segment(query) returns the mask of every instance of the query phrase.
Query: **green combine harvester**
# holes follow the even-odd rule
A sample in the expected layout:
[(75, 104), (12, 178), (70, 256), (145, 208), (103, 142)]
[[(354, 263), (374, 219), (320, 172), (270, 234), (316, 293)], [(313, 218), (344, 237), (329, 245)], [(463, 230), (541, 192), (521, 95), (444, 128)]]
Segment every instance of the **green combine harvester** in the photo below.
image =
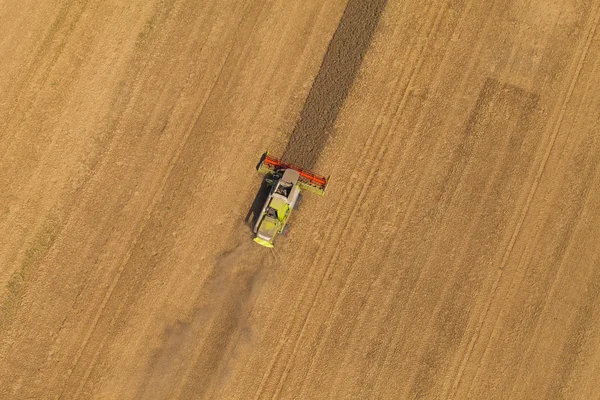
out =
[(270, 191), (253, 230), (255, 234), (254, 241), (266, 247), (272, 248), (274, 239), (279, 232), (285, 235), (288, 220), (292, 211), (297, 205), (301, 197), (301, 190), (308, 190), (323, 196), (330, 179), (315, 174), (293, 165), (285, 163), (278, 159), (271, 156), (267, 152), (263, 156), (258, 168), (258, 172), (266, 175), (266, 179), (270, 186)]

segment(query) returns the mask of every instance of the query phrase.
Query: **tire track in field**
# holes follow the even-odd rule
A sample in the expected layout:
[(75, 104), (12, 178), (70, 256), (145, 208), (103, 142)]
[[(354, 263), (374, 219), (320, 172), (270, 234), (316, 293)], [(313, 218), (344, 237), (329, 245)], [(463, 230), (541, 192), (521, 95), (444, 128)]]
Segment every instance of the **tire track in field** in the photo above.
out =
[[(476, 246), (486, 232), (495, 232), (495, 236), (488, 236), (484, 240), (501, 237), (510, 218), (502, 213), (501, 209), (507, 205), (492, 193), (506, 193), (512, 178), (522, 184), (534, 161), (533, 153), (537, 146), (526, 155), (522, 154), (516, 161), (513, 157), (526, 139), (526, 133), (531, 133), (530, 127), (540, 96), (518, 87), (487, 79), (484, 92), (486, 99), (479, 102), (468, 124), (469, 136), (476, 136), (466, 157), (460, 156), (457, 160), (468, 158), (462, 172), (457, 175), (458, 182), (449, 186), (454, 187), (445, 208), (460, 207), (460, 200), (455, 200), (456, 194), (468, 193), (464, 186), (480, 186), (482, 195), (469, 202), (469, 209), (475, 210), (474, 215), (499, 216), (494, 219), (475, 218), (468, 223), (463, 231), (466, 237), (449, 266), (451, 270), (447, 277), (447, 284), (441, 285), (441, 292), (433, 309), (417, 353), (421, 362), (416, 374), (410, 378), (408, 399), (426, 397), (437, 383), (435, 377), (443, 371), (444, 361), (458, 349), (468, 324), (468, 317), (476, 300), (471, 294), (471, 288), (465, 288), (464, 282), (468, 282), (472, 272), (478, 270), (486, 256), (493, 257), (493, 251), (483, 252), (473, 255), (468, 249)], [(502, 145), (498, 146), (500, 155), (494, 160), (493, 150), (495, 146), (493, 135), (486, 137), (486, 132), (505, 132), (507, 137), (500, 141)], [(483, 165), (478, 172), (486, 174), (477, 185), (477, 176), (468, 179), (469, 172), (474, 173), (469, 165)], [(489, 165), (482, 164), (483, 154), (489, 154)], [(452, 213), (446, 212), (441, 221), (453, 219)], [(430, 257), (424, 268), (430, 269), (435, 263)], [(479, 163), (473, 164), (472, 159), (478, 159)], [(504, 126), (504, 120), (510, 122)], [(498, 118), (498, 113), (504, 117)]]
[[(417, 53), (417, 57), (406, 65), (415, 65), (413, 77), (410, 81), (411, 83), (422, 69), (420, 65), (424, 60), (424, 53), (430, 46), (431, 38), (435, 35), (440, 24), (447, 26), (454, 26), (451, 31), (458, 29), (459, 22), (457, 26), (448, 21), (462, 21), (465, 12), (470, 8), (467, 4), (459, 14), (454, 14), (451, 16), (447, 16), (447, 21), (444, 17), (444, 6), (435, 13), (432, 20), (433, 27), (427, 35), (428, 40), (425, 43), (421, 53)], [(393, 163), (392, 171), (384, 173), (389, 176), (397, 176), (397, 172), (405, 168), (410, 159), (406, 156), (409, 152), (408, 145), (392, 145), (398, 137), (390, 136), (389, 141), (379, 148), (384, 150), (378, 155), (379, 165), (387, 165), (384, 161), (388, 155), (390, 149), (395, 149), (402, 148), (403, 150), (398, 162)], [(395, 106), (395, 112), (393, 115), (392, 121), (384, 136), (388, 136), (394, 132), (400, 118), (404, 113), (412, 88), (410, 83), (403, 90), (397, 92), (405, 94), (399, 100), (399, 105)], [(329, 314), (327, 320), (333, 317), (335, 311), (339, 306), (348, 287), (347, 284), (335, 294), (336, 301)], [(315, 363), (322, 349), (326, 349), (322, 343), (313, 356), (310, 357), (310, 366), (304, 375), (308, 376), (313, 373)], [(329, 334), (332, 325), (326, 324), (327, 326), (322, 329), (318, 335), (320, 339)], [(389, 251), (395, 238), (391, 238), (385, 242), (387, 243), (385, 249), (380, 252), (383, 254), (389, 254)], [(438, 72), (432, 73), (437, 77), (429, 91), (434, 92), (436, 85), (440, 84), (439, 71), (437, 68)], [(346, 283), (354, 271), (353, 266), (356, 262), (354, 262), (346, 268), (347, 275), (345, 279)], [(357, 329), (357, 324), (353, 324), (348, 330), (344, 330), (344, 337), (349, 336)], [(423, 114), (416, 124), (414, 131), (418, 131), (418, 129), (424, 122), (425, 117)], [(382, 268), (379, 268), (373, 275), (372, 284), (382, 272)], [(367, 243), (366, 241), (362, 241), (355, 253), (360, 253)], [(402, 212), (401, 208), (394, 216), (390, 217), (390, 221), (396, 221)], [(400, 228), (395, 231), (394, 237), (399, 236), (404, 229)], [(358, 315), (362, 315), (362, 311), (365, 307), (365, 301), (362, 302)], [(414, 138), (413, 134), (400, 143), (405, 143)], [(374, 179), (372, 168), (368, 169), (371, 180)], [(378, 187), (371, 187), (371, 192), (378, 192)], [(371, 291), (372, 283), (365, 295), (365, 299)], [(372, 185), (368, 183), (363, 188), (362, 194), (366, 193), (364, 188)], [(333, 260), (337, 259), (339, 251), (332, 257)], [(362, 204), (364, 199), (355, 201), (358, 204)], [(352, 214), (353, 215), (360, 207), (357, 207)], [(368, 235), (368, 231), (361, 234)], [(395, 222), (391, 222), (390, 225), (395, 225)], [(384, 109), (385, 115), (388, 109)], [(323, 341), (319, 339), (319, 344)], [(445, 20), (444, 24), (440, 21)], [(442, 52), (446, 53), (444, 48)], [(437, 64), (442, 66), (443, 63)], [(370, 391), (366, 390), (367, 394)], [(408, 57), (412, 60), (414, 58)]]
[[(127, 64), (134, 65), (134, 67), (129, 69), (124, 81), (131, 84), (124, 84), (120, 87), (111, 111), (108, 115), (117, 115), (108, 125), (106, 130), (108, 134), (102, 138), (99, 147), (104, 150), (94, 154), (88, 162), (89, 167), (89, 171), (82, 180), (75, 191), (77, 193), (83, 192), (88, 183), (92, 181), (96, 176), (99, 170), (105, 162), (105, 157), (114, 150), (116, 137), (120, 132), (124, 115), (131, 110), (131, 103), (137, 98), (136, 94), (141, 90), (142, 84), (139, 80), (143, 77), (140, 73), (141, 66), (138, 60), (144, 53), (146, 58), (151, 58), (155, 56), (156, 52), (156, 47), (154, 47), (154, 51), (147, 49), (146, 43), (152, 30), (146, 25), (138, 35), (134, 49)], [(161, 19), (167, 20), (171, 9), (156, 10), (149, 19), (154, 21), (157, 17)], [(64, 209), (69, 210), (79, 208), (74, 206), (82, 197), (77, 197), (72, 199)], [(78, 299), (86, 287), (85, 283), (79, 290), (73, 301), (74, 308)], [(61, 231), (70, 223), (73, 216), (72, 214), (67, 214), (66, 220), (61, 227)], [(60, 325), (59, 331), (63, 330), (63, 325)], [(151, 212), (151, 207), (146, 211)]]
[[(569, 232), (563, 242), (567, 244), (560, 251), (563, 253), (560, 259), (558, 268), (548, 291), (544, 306), (541, 311), (539, 321), (535, 328), (527, 347), (517, 369), (517, 378), (512, 387), (511, 396), (518, 384), (521, 377), (521, 371), (534, 350), (536, 344), (542, 327), (542, 322), (547, 314), (551, 299), (556, 295), (558, 279), (563, 273), (565, 266), (565, 259), (573, 242), (574, 236), (574, 232), (580, 220), (591, 193), (593, 184), (589, 184), (587, 188), (583, 190), (581, 195), (586, 197), (581, 203), (573, 221), (569, 226)], [(582, 171), (582, 174), (587, 173), (588, 177), (582, 181), (589, 182), (593, 182), (597, 173), (598, 163), (600, 159), (593, 159), (593, 166), (591, 171)], [(576, 109), (579, 111), (586, 101), (592, 91), (589, 84)], [(585, 159), (586, 163), (582, 163), (578, 162), (577, 164), (587, 165), (591, 156), (587, 156), (583, 151), (574, 158), (579, 159)], [(584, 149), (594, 148), (594, 138), (592, 135), (582, 147)], [(600, 62), (600, 58), (595, 62), (590, 75), (595, 76)], [(594, 151), (591, 152), (593, 156)]]
[[(86, 11), (87, 0), (73, 13), (68, 12), (71, 2), (60, 9), (59, 14), (46, 34), (19, 88), (18, 94), (13, 106), (7, 113), (6, 122), (0, 120), (0, 131), (7, 131), (0, 139), (0, 169), (4, 170), (0, 177), (0, 184), (8, 188), (8, 192), (0, 192), (0, 203), (9, 199), (11, 194), (16, 195), (39, 176), (40, 172), (33, 167), (21, 167), (15, 172), (13, 163), (7, 163), (6, 158), (10, 153), (11, 145), (19, 136), (29, 134), (23, 132), (22, 123), (28, 119), (33, 111), (33, 105), (37, 102), (41, 92), (34, 90), (32, 94), (27, 89), (35, 85), (43, 86), (48, 79), (81, 18)], [(27, 256), (23, 257), (18, 256), (30, 252), (31, 246), (26, 249), (31, 242), (39, 241), (38, 237), (44, 228), (42, 223), (33, 223), (33, 229), (20, 230), (25, 239), (20, 241), (20, 246), (13, 253), (13, 257), (5, 261), (6, 265), (15, 264), (15, 260), (19, 260), (21, 265), (27, 263), (32, 266), (38, 263), (31, 258), (39, 259), (41, 252), (36, 250), (36, 257)], [(39, 159), (46, 159), (54, 144), (54, 140), (50, 140), (49, 146), (45, 140), (45, 149)], [(6, 282), (13, 281), (22, 273), (15, 268)], [(17, 113), (20, 99), (24, 99), (23, 112)], [(17, 115), (21, 115), (20, 121), (11, 127), (11, 123)], [(13, 289), (4, 287), (0, 289), (0, 294)], [(72, 81), (66, 86), (67, 90), (73, 85)], [(41, 140), (39, 135), (33, 135), (37, 138), (31, 141)], [(61, 219), (55, 216), (51, 216), (46, 219)], [(14, 179), (17, 174), (21, 174), (21, 179)], [(7, 220), (15, 219), (19, 217), (13, 216)], [(43, 220), (45, 216), (42, 215), (38, 218)], [(15, 182), (21, 183), (15, 186)], [(56, 231), (53, 226), (52, 231)]]
[[(393, 126), (397, 123), (397, 120), (402, 113), (402, 110), (405, 108), (401, 105), (398, 105), (396, 111), (395, 116), (397, 117), (393, 119), (396, 121), (396, 122), (392, 123), (392, 127), (388, 130), (387, 135), (389, 135), (393, 130)], [(443, 13), (443, 6), (442, 9), (438, 10), (437, 17), (434, 19), (438, 22), (433, 23), (434, 27), (437, 26), (440, 20), (440, 17)], [(380, 149), (381, 154), (379, 154), (383, 157), (387, 154), (387, 150), (385, 145), (384, 147)], [(395, 169), (401, 168), (401, 164), (397, 164)], [(428, 37), (431, 36), (435, 29), (433, 31), (429, 33)], [(406, 89), (408, 92), (410, 88), (410, 84)], [(415, 74), (419, 69), (420, 68), (415, 68)], [(421, 62), (423, 61), (422, 57), (418, 58)], [(372, 174), (373, 170), (369, 169), (371, 176)], [(400, 102), (403, 104), (404, 100), (406, 100), (406, 98)], [(401, 92), (406, 94), (406, 91)], [(414, 79), (414, 77), (410, 80)]]
[[(499, 290), (498, 286), (500, 282), (501, 275), (507, 275), (500, 268), (496, 274), (490, 278), (490, 283), (486, 285), (485, 291), (489, 293), (488, 296), (482, 297), (481, 311), (475, 316), (476, 320), (474, 320), (472, 329), (473, 333), (466, 344), (462, 355), (459, 355), (456, 363), (459, 364), (456, 375), (445, 392), (449, 399), (456, 397), (466, 369), (468, 368), (471, 355), (476, 343), (480, 340), (478, 336), (482, 335), (481, 329), (489, 313), (489, 309), (485, 311), (489, 306), (491, 301), (489, 296), (493, 296)], [(548, 78), (542, 77), (549, 72), (540, 71), (538, 81), (544, 82), (548, 82)], [(514, 226), (517, 227), (522, 213), (521, 211), (515, 218)], [(515, 239), (514, 235), (508, 238), (507, 248), (511, 246), (511, 242)], [(556, 64), (553, 68), (555, 70), (560, 66), (559, 61), (552, 59), (552, 62)], [(528, 197), (529, 193), (524, 193), (523, 204), (525, 204)], [(560, 86), (564, 87), (564, 84), (558, 84), (558, 89), (555, 91), (560, 91)], [(522, 267), (520, 266), (516, 268), (517, 272)], [(556, 103), (560, 102), (558, 95)], [(502, 258), (501, 263), (507, 262)], [(528, 180), (533, 181), (533, 177)], [(529, 182), (529, 186), (534, 185)], [(574, 58), (573, 54), (570, 58)], [(547, 97), (542, 94), (542, 97)], [(558, 106), (553, 107), (558, 109)]]
[[(229, 50), (224, 53), (218, 69), (210, 88), (202, 100), (195, 114), (191, 127), (185, 134), (172, 157), (158, 190), (147, 210), (146, 216), (135, 237), (134, 241), (131, 245), (126, 257), (119, 267), (100, 308), (95, 315), (94, 322), (90, 328), (87, 336), (82, 345), (77, 359), (81, 358), (82, 353), (91, 341), (91, 337), (100, 322), (101, 318), (106, 315), (105, 310), (109, 301), (113, 298), (117, 285), (121, 283), (121, 278), (128, 266), (141, 240), (147, 233), (160, 217), (156, 217), (156, 211), (160, 204), (170, 200), (165, 200), (165, 189), (173, 180), (176, 175), (173, 171), (182, 166), (180, 160), (192, 136), (211, 97), (215, 95), (215, 89), (222, 80), (224, 67), (230, 62), (232, 54), (236, 48), (234, 40)], [(105, 336), (97, 346), (93, 356), (94, 362), (89, 363), (79, 383), (76, 393), (80, 394), (96, 365), (95, 361), (99, 356), (109, 336)], [(108, 323), (110, 330), (114, 326), (127, 304), (121, 302)], [(161, 24), (166, 26), (175, 17), (169, 11)], [(235, 37), (239, 36), (241, 23), (232, 35)], [(252, 20), (252, 15), (242, 17)], [(246, 10), (249, 3), (241, 6)], [(78, 362), (70, 369), (75, 370)]]
[[(369, 370), (368, 374), (376, 377), (369, 383), (369, 379), (365, 379), (367, 385), (363, 387), (361, 393), (375, 392), (379, 389), (381, 381), (381, 375), (389, 355), (386, 350), (379, 349), (374, 362), (373, 360), (374, 371)], [(401, 228), (396, 231), (396, 235), (389, 242), (394, 242), (399, 235), (404, 232), (408, 226), (409, 222), (408, 216), (415, 210), (418, 195), (422, 188), (422, 183), (426, 180), (422, 175), (416, 183), (416, 191), (411, 195), (408, 207), (400, 224)], [(477, 58), (472, 57), (465, 71), (464, 77), (459, 86), (458, 92), (463, 92), (465, 87), (469, 83), (476, 65)], [(395, 290), (391, 291), (391, 295), (387, 298), (385, 309), (389, 309), (389, 305), (396, 303), (400, 292), (397, 286)], [(394, 340), (393, 335), (384, 335), (380, 334), (379, 336), (383, 336), (383, 349), (389, 348)], [(483, 35), (481, 35), (475, 46), (475, 55), (479, 52), (483, 43)], [(424, 122), (427, 115), (422, 115), (421, 119), (417, 123), (416, 127), (420, 127)], [(435, 147), (434, 154), (438, 150), (441, 143), (441, 136), (435, 143)], [(471, 9), (472, 1), (465, 6), (463, 16)], [(492, 13), (485, 13), (488, 17), (482, 25), (485, 27), (491, 18)], [(377, 277), (373, 280), (373, 284), (383, 274), (383, 270), (378, 272)], [(428, 165), (422, 169), (426, 171), (431, 170), (431, 160)], [(423, 270), (419, 272), (415, 282), (420, 281)], [(365, 307), (363, 313), (368, 311), (368, 307)], [(389, 314), (384, 320), (389, 321)], [(393, 266), (393, 263), (389, 263), (389, 268)], [(385, 329), (385, 323), (380, 330)], [(380, 360), (381, 357), (385, 357), (385, 360)], [(464, 23), (463, 17), (460, 23)], [(486, 31), (483, 27), (482, 31)], [(390, 254), (388, 249), (386, 252)]]
[[(36, 250), (26, 257), (21, 263), (21, 269), (13, 272), (9, 281), (15, 281), (16, 283), (7, 287), (1, 307), (0, 316), (0, 331), (8, 331), (22, 299), (21, 287), (29, 276), (33, 275), (39, 266), (53, 248), (55, 240), (62, 235), (63, 230), (70, 220), (72, 207), (80, 201), (79, 197), (73, 196), (68, 203), (55, 213), (46, 217), (47, 222), (38, 224), (34, 232), (29, 235), (23, 242), (25, 246), (33, 241), (35, 243), (44, 242), (43, 251)], [(116, 129), (129, 103), (116, 105), (112, 108), (117, 115), (116, 120), (107, 131), (112, 133), (105, 137), (103, 143), (110, 144)], [(96, 174), (96, 167), (105, 153), (101, 153), (92, 161), (89, 171), (84, 180), (75, 192), (79, 192)], [(65, 16), (61, 14), (54, 23), (43, 44), (50, 43), (52, 38), (64, 23)], [(71, 33), (84, 10), (77, 14), (76, 20), (70, 23), (69, 33), (59, 47), (61, 53), (67, 39)], [(131, 87), (136, 87), (139, 70), (139, 66), (131, 69), (128, 73), (133, 83)], [(124, 89), (118, 97), (118, 103), (120, 99), (131, 99), (132, 88), (128, 93)], [(39, 51), (42, 55), (35, 58), (45, 57), (48, 51)], [(51, 56), (53, 65), (60, 55)], [(11, 303), (12, 310), (5, 307), (3, 303)], [(33, 76), (36, 71), (28, 72), (28, 77)], [(44, 76), (44, 81), (49, 73), (49, 69)], [(135, 61), (135, 57), (131, 56), (130, 60)], [(27, 263), (27, 268), (22, 267)], [(29, 69), (37, 69), (33, 67)]]
[[(94, 315), (93, 322), (85, 338), (79, 348), (73, 364), (67, 377), (77, 369), (81, 356), (88, 344), (98, 322), (101, 317), (114, 289), (117, 284), (130, 257), (155, 210), (156, 206), (163, 198), (165, 184), (185, 143), (185, 138), (192, 132), (191, 128), (184, 136), (184, 138), (175, 151), (166, 173), (153, 198), (149, 200), (149, 204), (144, 214), (143, 221), (131, 245), (123, 262), (109, 288), (99, 308)], [(168, 8), (157, 7), (148, 20), (154, 23), (147, 23), (145, 28), (139, 33), (135, 50), (131, 57), (132, 62), (136, 65), (144, 62), (138, 60), (138, 56), (145, 54), (141, 59), (151, 59), (161, 46), (153, 46), (153, 50), (147, 50), (147, 43), (154, 43), (151, 39), (158, 33), (159, 37), (162, 31), (157, 31), (154, 26), (168, 26), (173, 17), (175, 4)], [(126, 93), (126, 99), (120, 107), (116, 109), (117, 117), (111, 124), (110, 132), (120, 131), (124, 115), (132, 110), (132, 102), (140, 98), (135, 94), (140, 92), (146, 82), (139, 81), (143, 80), (138, 67), (131, 76), (131, 84), (122, 89), (122, 93)], [(114, 132), (106, 140), (106, 146), (108, 147), (98, 159), (94, 160), (94, 167), (88, 181), (95, 177), (99, 168), (105, 163), (106, 156), (112, 152), (113, 148), (117, 145), (114, 141)], [(209, 90), (200, 103), (198, 114), (202, 110), (211, 91)], [(84, 375), (85, 378), (89, 374), (94, 366), (93, 361)], [(102, 347), (103, 343), (94, 356), (95, 360)], [(166, 125), (172, 116), (168, 115)], [(191, 81), (191, 77), (185, 85), (186, 87)], [(179, 103), (180, 93), (178, 99), (174, 104)], [(86, 382), (84, 377), (82, 383)]]
[[(99, 170), (105, 162), (105, 157), (112, 152), (115, 145), (115, 139), (119, 135), (124, 115), (131, 110), (131, 103), (139, 97), (135, 93), (139, 93), (143, 84), (140, 81), (142, 77), (140, 70), (142, 66), (139, 60), (142, 59), (141, 54), (145, 54), (145, 58), (152, 58), (156, 52), (156, 48), (149, 50), (147, 44), (151, 33), (157, 34), (152, 29), (146, 26), (138, 35), (133, 53), (129, 56), (130, 64), (136, 67), (128, 69), (125, 81), (131, 84), (124, 84), (119, 89), (119, 93), (110, 113), (117, 116), (110, 122), (107, 135), (102, 138), (102, 151), (94, 155), (90, 162), (90, 170), (81, 184), (76, 190), (76, 192), (84, 191), (86, 185), (95, 178)], [(157, 20), (164, 21), (168, 20), (171, 9), (169, 8), (158, 9), (151, 15), (150, 20)], [(80, 209), (76, 205), (83, 200), (79, 195), (71, 199), (67, 206), (63, 207), (66, 210)], [(65, 213), (65, 218), (59, 229), (58, 235), (61, 235), (65, 227), (69, 226), (73, 217), (73, 213)], [(87, 338), (81, 345), (79, 349), (78, 354), (75, 358), (75, 363), (71, 370), (74, 370), (83, 350), (87, 343)], [(74, 305), (84, 289), (86, 285), (83, 285), (74, 300)], [(101, 312), (101, 310), (96, 313), (96, 319)], [(147, 213), (151, 212), (152, 207), (149, 207)], [(154, 205), (155, 200), (149, 202)], [(62, 324), (58, 329), (62, 331)], [(160, 191), (156, 195), (160, 195)], [(70, 374), (66, 374), (67, 378)]]
[[(586, 144), (581, 153), (577, 154), (576, 158), (584, 159), (587, 166), (582, 172), (584, 182), (588, 182), (582, 189), (577, 188), (577, 201), (568, 223), (558, 231), (558, 236), (560, 245), (550, 264), (552, 276), (548, 279), (549, 283), (543, 299), (543, 306), (535, 317), (536, 321), (530, 338), (519, 362), (516, 367), (515, 379), (512, 383), (510, 394), (511, 398), (515, 398), (512, 394), (519, 386), (522, 376), (520, 372), (525, 368), (533, 351), (540, 342), (539, 338), (544, 320), (557, 289), (556, 285), (563, 272), (566, 265), (566, 260), (574, 243), (578, 227), (590, 198), (592, 192), (592, 186), (589, 182), (593, 182), (598, 170), (600, 159), (596, 154), (600, 154), (597, 144)], [(575, 366), (575, 355), (579, 353), (580, 340), (567, 341), (566, 346), (574, 351), (563, 351), (562, 356), (564, 362), (560, 364), (562, 373), (558, 379), (553, 381), (548, 390), (546, 398), (552, 398), (563, 390), (566, 378), (570, 375)], [(579, 321), (578, 325), (584, 327), (592, 324), (592, 319), (584, 319)], [(573, 337), (580, 338), (583, 331), (579, 330)]]
[(318, 73), (314, 81), (298, 120), (282, 156), (287, 161), (311, 170), (316, 164), (320, 154), (333, 132), (334, 124), (359, 72), (363, 59), (370, 44), (382, 13), (388, 0), (349, 0), (338, 26), (329, 45)]
[[(2, 124), (2, 128), (6, 128), (12, 121), (14, 116), (22, 113), (14, 113), (19, 107), (19, 100), (27, 93), (24, 89), (33, 85), (32, 79), (39, 71), (40, 75), (36, 80), (36, 84), (41, 86), (46, 82), (53, 69), (54, 66), (62, 54), (65, 47), (77, 25), (84, 14), (89, 0), (82, 1), (70, 1), (63, 5), (39, 47), (36, 55), (28, 71), (19, 88), (17, 97), (14, 101), (14, 105), (12, 109), (8, 114), (8, 118), (7, 122)], [(5, 144), (4, 151), (0, 157), (0, 162), (3, 163), (10, 147), (10, 142), (19, 134), (19, 130), (15, 130), (13, 133), (2, 139)], [(36, 97), (38, 92), (34, 91), (29, 100), (23, 107), (25, 111), (20, 121), (21, 122), (29, 116)], [(77, 4), (78, 8), (72, 17), (69, 11), (73, 8), (72, 4)], [(50, 55), (49, 60), (44, 62), (47, 55)], [(60, 33), (64, 33), (61, 38)]]
[[(470, 157), (473, 150), (473, 139), (465, 139), (464, 143), (461, 143), (455, 151), (453, 158), (455, 162), (450, 164), (457, 165), (461, 165), (453, 167), (443, 180), (444, 183), (439, 186), (444, 189), (435, 197), (439, 199), (440, 205), (436, 212), (436, 216), (433, 217), (434, 220), (440, 218), (449, 206), (460, 183), (463, 179), (463, 170), (467, 168), (467, 164), (464, 160)], [(480, 98), (471, 117), (469, 130), (473, 130), (478, 124), (479, 114), (481, 114), (491, 100), (491, 96), (500, 89), (492, 89), (502, 85), (489, 80), (482, 90), (484, 98)], [(374, 364), (379, 365), (379, 369), (383, 370), (385, 365), (391, 362), (391, 353), (384, 349), (395, 348), (400, 337), (397, 335), (386, 335), (384, 341), (383, 350), (379, 351), (379, 356), (384, 357), (383, 362), (375, 362)], [(413, 286), (417, 285), (422, 280), (422, 276), (426, 271), (427, 265), (419, 273)], [(401, 322), (406, 316), (408, 306), (402, 310), (403, 318), (395, 324), (395, 330), (402, 326)], [(415, 294), (413, 289), (404, 304), (409, 303)], [(381, 381), (379, 377), (380, 373), (376, 373), (377, 377), (375, 387), (379, 388)], [(399, 291), (393, 291), (395, 296), (399, 295)], [(431, 261), (425, 263), (431, 267)], [(406, 226), (406, 220), (401, 226)], [(468, 132), (466, 136), (472, 136)], [(464, 78), (466, 83), (467, 77)]]
[[(563, 98), (564, 99), (557, 116), (551, 132), (550, 140), (533, 183), (519, 219), (509, 243), (506, 249), (501, 262), (486, 304), (475, 329), (476, 333), (469, 344), (464, 360), (463, 364), (466, 365), (471, 357), (471, 354), (480, 337), (482, 327), (487, 318), (494, 300), (501, 279), (524, 222), (528, 213), (536, 191), (557, 138), (569, 101), (571, 97), (585, 59), (588, 53), (592, 37), (595, 32), (600, 16), (600, 12), (597, 12), (595, 16), (582, 49), (569, 85)], [(487, 352), (489, 343), (489, 340), (476, 369), (474, 380), (476, 380)], [(454, 395), (456, 395), (462, 380), (463, 369), (459, 374), (453, 388)], [(489, 336), (491, 338), (497, 327), (499, 317), (499, 313)], [(472, 384), (467, 394), (469, 396)]]
[[(507, 305), (498, 314), (495, 324), (494, 329), (504, 328), (505, 336), (512, 337), (518, 332), (520, 338), (510, 346), (519, 355), (515, 356), (506, 380), (511, 382), (509, 390), (504, 383), (505, 393), (510, 393), (509, 398), (519, 398), (513, 394), (522, 378), (520, 372), (529, 361), (530, 355), (534, 348), (541, 343), (537, 340), (549, 304), (553, 296), (552, 286), (557, 279), (573, 244), (574, 237), (591, 192), (591, 185), (579, 184), (574, 187), (570, 186), (573, 194), (564, 197), (578, 199), (567, 203), (574, 205), (572, 209), (565, 210), (558, 218), (561, 222), (547, 221), (541, 228), (541, 232), (554, 232), (553, 244), (547, 247), (543, 243), (548, 243), (548, 239), (539, 235), (535, 236), (537, 244), (531, 248), (530, 253), (548, 254), (548, 259), (536, 274), (535, 270), (537, 266), (531, 257), (523, 256), (519, 265), (519, 270), (526, 270), (521, 278), (512, 283), (508, 293), (504, 298), (512, 300), (502, 302)], [(598, 168), (598, 157), (594, 157), (593, 146), (580, 146), (584, 148), (578, 155), (586, 167), (581, 172), (583, 182), (591, 181)], [(520, 315), (522, 320), (515, 326), (509, 322), (504, 324), (498, 321), (506, 321), (507, 314)], [(498, 335), (490, 335), (486, 349), (491, 348), (498, 344)], [(476, 376), (469, 391), (469, 396), (476, 382), (485, 381), (486, 378)], [(482, 357), (478, 366), (489, 364), (489, 355)], [(571, 166), (566, 170), (574, 170)], [(594, 158), (591, 163), (588, 158)], [(536, 283), (531, 283), (534, 278)]]
[[(593, 351), (598, 349), (598, 327), (600, 304), (600, 258), (596, 257), (592, 264), (591, 270), (587, 275), (585, 288), (577, 311), (577, 315), (570, 326), (571, 332), (575, 333), (570, 340), (565, 343), (560, 356), (560, 362), (556, 364), (559, 370), (558, 379), (552, 381), (551, 387), (546, 392), (546, 398), (559, 397), (555, 394), (559, 393), (566, 398), (591, 398), (591, 395), (576, 396), (577, 391), (585, 390), (583, 385), (577, 385), (576, 372), (581, 372), (582, 358), (592, 358), (587, 364), (597, 368), (600, 364), (593, 357)], [(593, 385), (589, 385), (587, 389), (590, 393), (594, 392)], [(599, 393), (597, 387), (594, 393)], [(585, 380), (579, 378), (580, 382)]]
[[(93, 318), (92, 323), (79, 347), (73, 363), (66, 376), (59, 399), (63, 396), (71, 376), (78, 368), (82, 356), (85, 351), (111, 297), (114, 290), (122, 275), (133, 250), (136, 246), (157, 205), (164, 195), (165, 183), (173, 166), (173, 161), (163, 180), (147, 208), (141, 225), (131, 244), (125, 259), (117, 270), (100, 305)], [(131, 103), (140, 97), (135, 95), (142, 90), (144, 84), (140, 70), (138, 66), (131, 75), (132, 84), (123, 89), (123, 93), (127, 93), (124, 104), (117, 111), (117, 117), (111, 125), (110, 133), (104, 142), (107, 149), (93, 161), (93, 168), (85, 183), (90, 182), (106, 162), (107, 156), (116, 147), (115, 137), (121, 128), (123, 118), (126, 113), (131, 111)], [(156, 49), (148, 51), (147, 44), (153, 42), (149, 39), (151, 34), (160, 34), (153, 25), (167, 25), (169, 20), (173, 18), (177, 0), (173, 0), (170, 7), (156, 7), (148, 21), (153, 21), (154, 24), (147, 23), (138, 36), (135, 50), (131, 57), (134, 64), (139, 64), (135, 61), (139, 55), (144, 54), (146, 59), (151, 59), (156, 52)], [(104, 344), (102, 343), (94, 355), (85, 372), (73, 397), (77, 397), (86, 382), (89, 375), (95, 366), (95, 362)], [(176, 152), (174, 160), (181, 151), (181, 145)]]

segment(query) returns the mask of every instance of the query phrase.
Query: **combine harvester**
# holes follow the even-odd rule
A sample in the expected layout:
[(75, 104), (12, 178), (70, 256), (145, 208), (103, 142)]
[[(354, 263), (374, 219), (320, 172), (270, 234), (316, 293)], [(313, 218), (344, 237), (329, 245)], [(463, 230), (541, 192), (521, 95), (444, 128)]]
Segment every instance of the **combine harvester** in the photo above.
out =
[(270, 191), (253, 230), (255, 234), (254, 241), (266, 247), (272, 248), (274, 239), (277, 234), (281, 233), (285, 236), (287, 229), (286, 225), (291, 213), (292, 209), (296, 208), (301, 197), (300, 190), (308, 190), (323, 196), (330, 179), (315, 174), (293, 165), (285, 163), (274, 157), (270, 156), (267, 151), (263, 156), (257, 169), (259, 173), (266, 175), (266, 180), (270, 187)]

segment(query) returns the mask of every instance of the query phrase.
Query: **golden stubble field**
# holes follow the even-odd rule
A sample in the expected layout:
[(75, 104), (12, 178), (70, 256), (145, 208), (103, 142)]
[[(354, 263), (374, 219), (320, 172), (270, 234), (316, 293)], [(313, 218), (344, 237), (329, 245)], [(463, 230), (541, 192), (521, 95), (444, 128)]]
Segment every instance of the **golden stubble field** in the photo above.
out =
[[(583, 0), (532, 1), (408, 0), (218, 0), (6, 1), (0, 2), (0, 399), (260, 399), (264, 398), (515, 399), (600, 399), (600, 70), (600, 2)], [(279, 239), (275, 253), (252, 243), (247, 221), (261, 181), (254, 168), (264, 150), (333, 177), (326, 197), (305, 195), (301, 210), (292, 217), (290, 237)]]

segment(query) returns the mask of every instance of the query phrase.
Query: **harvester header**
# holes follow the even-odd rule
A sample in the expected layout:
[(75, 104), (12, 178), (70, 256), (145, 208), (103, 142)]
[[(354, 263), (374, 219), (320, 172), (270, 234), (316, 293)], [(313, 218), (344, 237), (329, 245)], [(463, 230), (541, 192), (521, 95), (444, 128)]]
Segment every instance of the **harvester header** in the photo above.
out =
[(324, 195), (329, 181), (329, 177), (321, 176), (292, 164), (286, 163), (270, 155), (266, 152), (263, 156), (258, 168), (258, 172), (265, 174), (283, 173), (287, 169), (292, 169), (298, 172), (299, 174), (298, 184), (302, 189), (311, 191), (320, 195)]

